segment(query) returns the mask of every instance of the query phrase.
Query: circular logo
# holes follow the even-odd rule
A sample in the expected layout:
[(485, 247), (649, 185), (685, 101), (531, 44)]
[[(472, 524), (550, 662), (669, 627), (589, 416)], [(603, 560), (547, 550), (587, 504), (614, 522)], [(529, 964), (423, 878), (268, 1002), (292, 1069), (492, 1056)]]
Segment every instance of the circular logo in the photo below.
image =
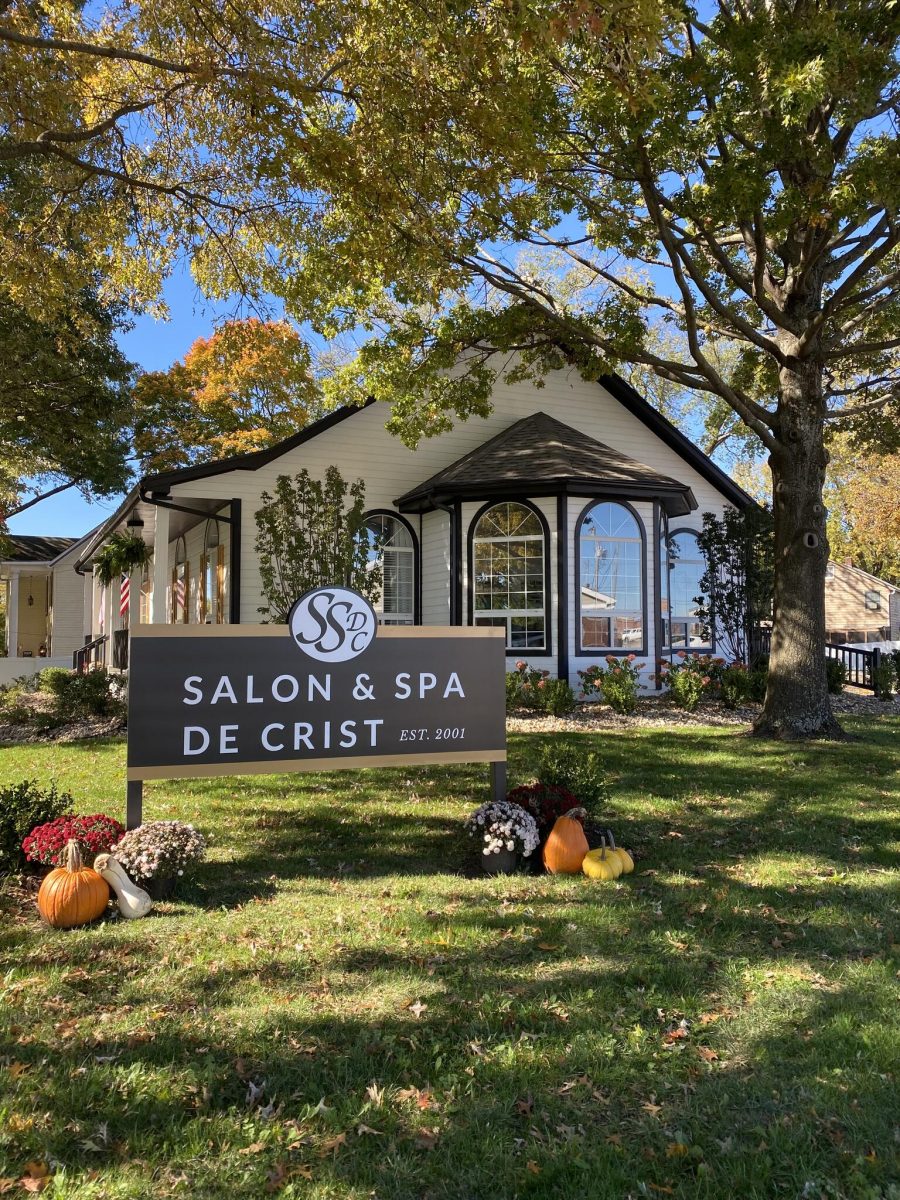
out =
[(307, 592), (296, 601), (289, 614), (288, 623), (293, 638), (302, 651), (314, 659), (324, 662), (343, 662), (355, 658), (366, 650), (374, 638), (377, 627), (377, 617), (370, 603), (356, 591), (342, 587), (324, 587)]

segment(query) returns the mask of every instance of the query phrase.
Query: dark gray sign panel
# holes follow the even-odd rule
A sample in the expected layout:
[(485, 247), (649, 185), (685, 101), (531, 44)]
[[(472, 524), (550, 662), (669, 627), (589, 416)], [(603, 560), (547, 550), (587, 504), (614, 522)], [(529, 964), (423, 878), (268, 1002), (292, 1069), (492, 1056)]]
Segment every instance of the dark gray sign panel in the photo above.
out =
[(127, 780), (332, 769), (384, 765), (457, 762), (503, 762), (506, 758), (505, 709), (505, 642), (503, 630), (491, 628), (377, 627), (363, 598), (342, 589), (320, 589), (297, 602), (289, 626), (138, 626), (131, 632)]

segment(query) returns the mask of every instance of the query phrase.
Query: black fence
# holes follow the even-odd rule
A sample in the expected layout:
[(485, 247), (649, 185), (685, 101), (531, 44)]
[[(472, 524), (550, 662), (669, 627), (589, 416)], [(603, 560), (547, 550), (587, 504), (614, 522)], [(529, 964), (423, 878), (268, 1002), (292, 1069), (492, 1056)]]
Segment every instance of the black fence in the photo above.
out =
[[(878, 675), (883, 656), (882, 651), (876, 647), (870, 650), (860, 649), (837, 645), (827, 645), (824, 649), (825, 656), (840, 661), (844, 668), (846, 684), (878, 694)], [(751, 638), (751, 661), (756, 662), (769, 655), (771, 647), (771, 628), (763, 627), (753, 631)]]
[(87, 642), (73, 653), (73, 669), (80, 674), (95, 667), (106, 666), (107, 644), (109, 640), (107, 635), (102, 635)]

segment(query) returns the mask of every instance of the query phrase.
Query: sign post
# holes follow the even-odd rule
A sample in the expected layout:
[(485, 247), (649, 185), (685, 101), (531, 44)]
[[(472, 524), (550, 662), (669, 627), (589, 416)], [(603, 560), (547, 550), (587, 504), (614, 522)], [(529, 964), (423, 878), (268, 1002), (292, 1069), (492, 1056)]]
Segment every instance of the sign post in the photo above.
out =
[(505, 631), (490, 627), (379, 626), (370, 604), (353, 590), (336, 587), (310, 591), (296, 602), (286, 625), (143, 625), (133, 629), (130, 651), (126, 823), (130, 829), (141, 823), (143, 780), (157, 778), (182, 778), (464, 762), (490, 762), (493, 794), (502, 798), (506, 792)]

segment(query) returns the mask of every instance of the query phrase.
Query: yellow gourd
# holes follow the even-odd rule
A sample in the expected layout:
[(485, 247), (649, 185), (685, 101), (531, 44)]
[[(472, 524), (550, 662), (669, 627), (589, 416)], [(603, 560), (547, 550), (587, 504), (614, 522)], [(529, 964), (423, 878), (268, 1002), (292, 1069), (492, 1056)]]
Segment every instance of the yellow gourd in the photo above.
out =
[(622, 865), (622, 874), (631, 874), (634, 870), (634, 862), (630, 853), (622, 848), (616, 846), (614, 837), (611, 830), (607, 830), (607, 834), (609, 842), (609, 854), (614, 857), (618, 857)]
[(601, 847), (590, 851), (585, 856), (582, 863), (582, 871), (589, 877), (604, 880), (615, 880), (622, 872), (622, 864), (617, 854), (613, 854), (606, 846), (605, 839), (601, 839), (602, 843)]

